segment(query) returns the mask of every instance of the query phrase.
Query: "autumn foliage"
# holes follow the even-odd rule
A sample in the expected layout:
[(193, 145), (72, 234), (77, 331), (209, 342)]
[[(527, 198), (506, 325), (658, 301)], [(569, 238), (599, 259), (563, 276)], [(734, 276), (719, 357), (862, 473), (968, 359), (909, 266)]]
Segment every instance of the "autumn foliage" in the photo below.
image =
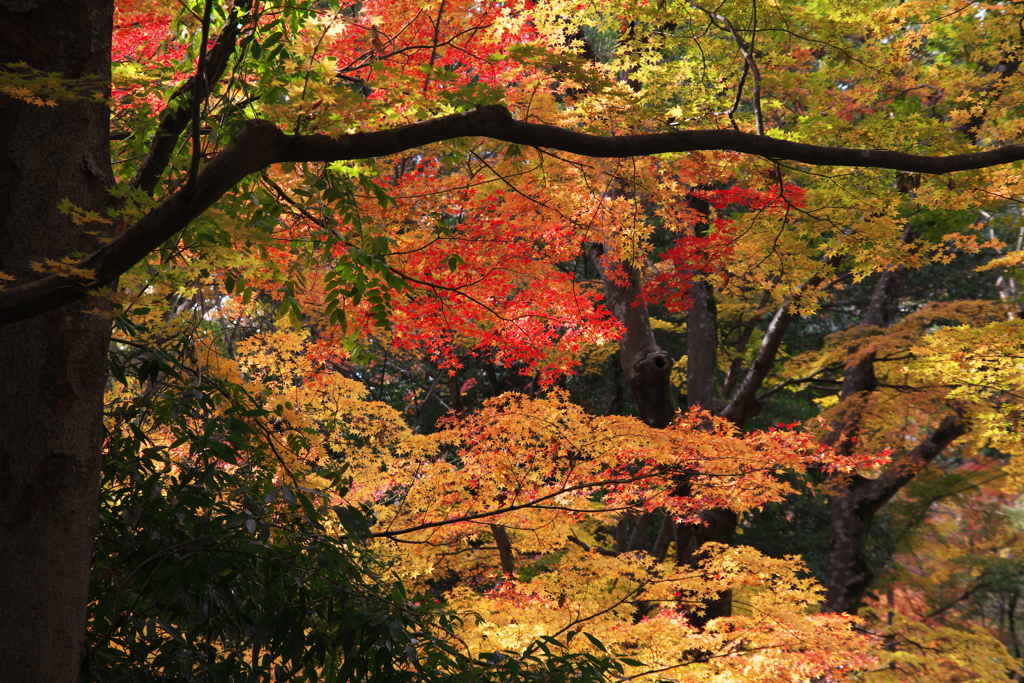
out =
[[(466, 678), (677, 681), (1002, 680), (1019, 667), (1018, 594), (1022, 329), (1015, 277), (1022, 262), (1018, 165), (931, 177), (883, 169), (818, 166), (722, 151), (606, 159), (462, 137), (389, 157), (278, 164), (251, 175), (107, 292), (114, 308), (103, 519), (90, 616), (91, 677), (112, 681), (117, 668), (181, 679), (332, 680)], [(113, 50), (112, 135), (119, 184), (107, 218), (65, 207), (85, 228), (128, 224), (189, 183), (254, 118), (270, 121), (286, 133), (336, 139), (501, 103), (519, 120), (605, 135), (728, 129), (802, 143), (952, 155), (1019, 141), (1021, 10), (1010, 2), (721, 3), (618, 1), (171, 2), (118, 0)], [(659, 345), (675, 418), (663, 428), (627, 396), (639, 323)], [(858, 578), (838, 587), (836, 540), (808, 540), (855, 507)], [(223, 50), (229, 55), (198, 104), (194, 76)], [(730, 539), (702, 539), (711, 510), (731, 517)], [(693, 369), (699, 328), (710, 330), (712, 363)], [(254, 595), (217, 578), (234, 574), (268, 595), (281, 620)], [(227, 549), (255, 564), (186, 564)], [(150, 149), (162, 136), (179, 142), (159, 160)], [(228, 615), (206, 633), (202, 610)], [(703, 381), (716, 401), (692, 405)]]

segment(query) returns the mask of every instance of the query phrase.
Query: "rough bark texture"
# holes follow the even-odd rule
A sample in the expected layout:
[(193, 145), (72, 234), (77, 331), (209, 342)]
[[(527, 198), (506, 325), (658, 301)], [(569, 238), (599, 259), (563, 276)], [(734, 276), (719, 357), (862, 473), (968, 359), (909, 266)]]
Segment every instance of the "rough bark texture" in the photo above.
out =
[[(627, 268), (629, 283), (625, 286), (608, 278), (602, 246), (593, 244), (588, 255), (602, 275), (606, 304), (626, 330), (620, 343), (621, 365), (642, 420), (654, 427), (665, 428), (674, 417), (676, 408), (672, 400), (670, 377), (672, 361), (655, 340), (646, 305), (638, 299), (641, 291), (640, 275), (636, 269)], [(701, 514), (703, 523), (691, 525), (676, 525), (666, 518), (661, 521), (653, 547), (650, 536), (654, 515), (646, 513), (636, 517), (626, 516), (620, 522), (616, 534), (616, 552), (645, 550), (663, 558), (672, 539), (676, 544), (676, 562), (681, 565), (696, 565), (698, 547), (709, 541), (730, 543), (735, 533), (737, 516), (730, 510), (710, 509)], [(694, 303), (687, 316), (688, 380), (687, 404), (716, 413), (726, 405), (716, 393), (717, 337), (713, 291), (708, 283), (695, 279), (693, 290)], [(716, 617), (728, 616), (731, 612), (731, 595), (726, 594), (707, 605), (704, 614), (690, 614), (691, 622), (699, 626)], [(682, 496), (689, 485), (681, 480), (678, 485)]]
[(755, 359), (736, 388), (722, 414), (739, 426), (760, 414), (763, 406), (757, 395), (774, 364), (785, 333), (793, 319), (790, 304), (787, 300), (776, 312), (767, 328)]
[[(728, 405), (718, 394), (718, 338), (716, 306), (713, 287), (698, 273), (693, 273), (691, 294), (692, 302), (686, 316), (687, 372), (687, 407), (703, 409), (717, 415)], [(712, 508), (701, 512), (701, 524), (680, 524), (675, 526), (676, 565), (696, 567), (701, 546), (708, 542), (731, 543), (735, 533), (737, 517), (731, 510)], [(711, 619), (731, 615), (731, 592), (726, 592), (706, 605), (703, 613), (689, 615), (690, 622), (700, 627)], [(704, 216), (710, 216), (710, 204), (690, 193), (686, 203)], [(702, 237), (707, 236), (710, 224), (703, 220), (694, 226), (696, 235)], [(679, 493), (687, 496), (688, 482), (680, 480)]]
[[(687, 369), (687, 407), (692, 408), (698, 407), (716, 414), (726, 406), (717, 393), (718, 348), (717, 315), (713, 289), (699, 270), (691, 274), (691, 306), (686, 315)], [(700, 215), (706, 217), (710, 216), (711, 208), (708, 201), (690, 193), (686, 197), (686, 204)], [(707, 237), (710, 229), (710, 223), (705, 218), (693, 225), (696, 237)]]
[[(868, 587), (873, 576), (864, 557), (864, 543), (871, 518), (880, 505), (866, 498), (862, 478), (856, 476), (848, 480), (833, 479), (833, 493), (829, 496), (830, 534), (829, 562), (826, 577), (826, 598), (825, 611), (844, 612), (852, 611)], [(843, 455), (851, 454), (864, 419), (864, 407), (878, 385), (874, 370), (875, 354), (859, 352), (859, 344), (853, 343), (848, 350), (849, 363), (845, 369), (838, 410), (824, 443), (833, 446)], [(865, 330), (886, 325), (890, 322), (905, 275), (904, 269), (885, 271), (879, 276), (862, 323)]]
[[(102, 404), (110, 321), (82, 310), (103, 305), (99, 302), (82, 299), (71, 305), (0, 329), (0, 558), (0, 679), (20, 682), (61, 683), (78, 679), (83, 649), (89, 572), (96, 522), (102, 430)], [(108, 111), (103, 99), (62, 100), (55, 106), (37, 106), (0, 95), (0, 270), (20, 281), (38, 277), (29, 264), (98, 248), (95, 239), (83, 233), (103, 226), (77, 226), (56, 207), (65, 198), (80, 208), (102, 212), (110, 183)], [(104, 93), (108, 78), (113, 9), (111, 0), (0, 0), (0, 63), (23, 62), (33, 69), (58, 73)]]
[(642, 420), (653, 427), (663, 428), (669, 425), (675, 414), (675, 407), (671, 394), (670, 375), (673, 362), (656, 342), (650, 323), (647, 307), (639, 298), (641, 291), (640, 276), (636, 269), (627, 268), (629, 282), (625, 287), (605, 275), (604, 250), (600, 245), (592, 245), (589, 250), (589, 257), (601, 273), (604, 287), (606, 305), (626, 329), (620, 343), (621, 366), (639, 411)]
[[(739, 379), (740, 371), (739, 367), (734, 367), (726, 381), (728, 404), (720, 414), (739, 426), (760, 414), (763, 405), (758, 393), (762, 388), (764, 381), (774, 366), (784, 336), (794, 318), (792, 304), (805, 293), (814, 290), (820, 286), (823, 280), (823, 275), (815, 275), (798, 288), (796, 292), (777, 309), (764, 334), (757, 353), (750, 367), (743, 372), (743, 379)], [(737, 348), (745, 349), (747, 339), (753, 332), (753, 326), (748, 324)], [(827, 259), (824, 264), (833, 268), (840, 264), (843, 256), (837, 255)], [(766, 292), (759, 307), (763, 307), (769, 299)]]

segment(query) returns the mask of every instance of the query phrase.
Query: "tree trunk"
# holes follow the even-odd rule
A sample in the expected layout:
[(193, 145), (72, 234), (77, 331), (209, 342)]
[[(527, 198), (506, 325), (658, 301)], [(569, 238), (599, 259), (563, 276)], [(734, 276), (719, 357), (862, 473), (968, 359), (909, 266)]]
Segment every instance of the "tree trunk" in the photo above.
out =
[(687, 330), (687, 405), (692, 408), (697, 407), (716, 414), (720, 413), (727, 403), (717, 395), (716, 386), (718, 341), (714, 294), (712, 288), (708, 283), (701, 280), (694, 280), (692, 288), (692, 306), (686, 316)]
[[(691, 306), (686, 315), (687, 333), (686, 337), (688, 358), (687, 373), (687, 392), (686, 401), (689, 408), (698, 407), (718, 415), (727, 404), (719, 397), (717, 389), (718, 352), (717, 316), (713, 287), (705, 280), (700, 268), (692, 272)], [(686, 199), (687, 204), (702, 216), (709, 217), (711, 210), (708, 202), (689, 193)], [(710, 227), (706, 219), (695, 224), (694, 229), (696, 237), (707, 237)]]
[(594, 244), (589, 248), (588, 256), (602, 276), (606, 305), (626, 330), (620, 342), (620, 357), (622, 369), (643, 421), (652, 427), (663, 428), (670, 424), (675, 414), (675, 406), (671, 394), (670, 376), (673, 362), (656, 342), (650, 322), (647, 306), (640, 298), (642, 286), (639, 272), (634, 268), (626, 266), (629, 280), (625, 288), (606, 276), (603, 245)]
[(854, 612), (874, 577), (864, 555), (864, 544), (873, 513), (864, 507), (864, 503), (851, 486), (838, 495), (829, 496), (828, 503), (830, 522), (830, 543), (826, 581), (826, 600), (823, 609), (827, 612)]
[[(664, 428), (671, 422), (675, 413), (670, 384), (671, 360), (656, 342), (646, 306), (640, 298), (641, 284), (638, 270), (627, 267), (629, 282), (625, 288), (605, 276), (604, 251), (600, 245), (592, 245), (588, 255), (602, 275), (606, 305), (623, 325), (625, 333), (620, 343), (621, 365), (642, 420), (653, 427)], [(724, 407), (725, 402), (716, 397), (715, 384), (717, 344), (713, 291), (705, 282), (696, 282), (694, 286), (694, 305), (687, 316), (688, 366), (688, 404), (714, 412)], [(734, 536), (737, 518), (731, 510), (709, 509), (701, 513), (702, 523), (670, 526), (675, 535), (677, 564), (695, 566), (699, 547), (710, 541), (730, 544)], [(649, 531), (652, 515), (648, 513), (636, 517), (626, 516), (622, 518), (616, 531), (616, 552), (640, 550), (651, 552)], [(690, 614), (692, 624), (701, 626), (711, 619), (731, 615), (731, 595), (727, 593), (707, 604), (703, 614)], [(665, 555), (671, 538), (665, 534), (667, 521), (663, 521), (656, 540), (657, 554)], [(689, 484), (682, 479), (679, 483), (679, 494), (684, 496)]]
[[(875, 577), (864, 554), (866, 536), (875, 513), (886, 503), (929, 462), (953, 441), (966, 433), (967, 424), (960, 408), (954, 405), (952, 413), (944, 418), (930, 435), (892, 464), (876, 480), (857, 476), (836, 475), (829, 484), (830, 545), (824, 610), (830, 612), (854, 612)], [(849, 348), (850, 361), (845, 370), (838, 411), (825, 442), (844, 455), (852, 454), (865, 417), (864, 410), (872, 393), (878, 388), (874, 354), (859, 352), (859, 342)], [(906, 268), (895, 268), (880, 274), (862, 324), (867, 328), (888, 326), (896, 313), (898, 298), (907, 274)], [(903, 238), (909, 242), (913, 235), (908, 231)]]
[[(48, 683), (78, 680), (81, 668), (92, 544), (96, 528), (106, 356), (110, 326), (108, 318), (84, 311), (105, 306), (95, 297), (0, 329), (0, 568), (0, 658), (3, 680)], [(0, 64), (25, 63), (13, 71), (30, 77), (29, 69), (59, 74), (78, 96), (47, 107), (0, 95), (0, 271), (22, 282), (39, 276), (30, 265), (94, 249), (106, 224), (77, 225), (57, 208), (63, 199), (82, 209), (103, 213), (110, 185), (108, 96), (113, 5), (111, 0), (0, 0)]]
[[(879, 506), (864, 498), (864, 478), (855, 475), (847, 481), (834, 476), (835, 488), (828, 498), (830, 522), (830, 543), (826, 585), (827, 595), (824, 610), (832, 612), (852, 612), (872, 581), (873, 575), (864, 556), (864, 545), (872, 517)], [(845, 369), (838, 411), (824, 443), (833, 446), (843, 455), (851, 455), (864, 420), (864, 408), (878, 385), (874, 369), (875, 357), (873, 353), (864, 354), (859, 352), (860, 343), (853, 343), (847, 352), (851, 360)], [(866, 327), (883, 327), (889, 324), (907, 271), (901, 268), (884, 272), (879, 276), (862, 323)]]
[(829, 496), (831, 544), (826, 581), (826, 600), (823, 610), (829, 612), (854, 612), (862, 599), (874, 576), (864, 555), (864, 541), (874, 514), (906, 485), (925, 466), (955, 440), (966, 433), (968, 425), (962, 408), (955, 405), (953, 411), (943, 419), (935, 429), (913, 449), (899, 458), (876, 479), (869, 479), (855, 474), (840, 492)]

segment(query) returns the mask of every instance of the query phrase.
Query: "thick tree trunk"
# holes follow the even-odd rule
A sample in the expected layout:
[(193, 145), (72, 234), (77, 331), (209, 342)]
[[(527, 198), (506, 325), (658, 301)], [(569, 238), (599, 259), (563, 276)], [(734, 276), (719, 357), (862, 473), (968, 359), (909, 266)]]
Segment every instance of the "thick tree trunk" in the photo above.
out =
[(640, 298), (642, 286), (639, 273), (635, 268), (627, 268), (629, 280), (625, 287), (605, 276), (604, 251), (603, 246), (595, 244), (590, 247), (588, 255), (601, 274), (604, 288), (606, 305), (626, 329), (620, 343), (620, 356), (622, 369), (643, 421), (655, 428), (663, 428), (669, 425), (675, 414), (675, 407), (671, 394), (670, 377), (672, 362), (668, 355), (656, 342), (650, 322), (646, 304)]
[(874, 577), (863, 552), (866, 536), (874, 511), (866, 508), (864, 500), (850, 487), (838, 495), (830, 496), (828, 502), (830, 522), (830, 543), (826, 585), (826, 600), (823, 610), (829, 612), (854, 612)]
[[(686, 316), (687, 332), (687, 407), (703, 409), (717, 415), (728, 405), (720, 396), (718, 389), (718, 337), (716, 305), (713, 286), (695, 272), (691, 292), (692, 304)], [(701, 545), (710, 542), (731, 544), (735, 534), (738, 516), (729, 509), (712, 508), (700, 512), (701, 523), (676, 525), (676, 565), (697, 567)], [(712, 619), (731, 615), (731, 591), (706, 604), (703, 614), (689, 614), (691, 623), (700, 626)], [(689, 195), (686, 202), (706, 217), (711, 213), (708, 202)], [(705, 222), (695, 225), (696, 235), (703, 237), (708, 234), (709, 224)], [(680, 482), (680, 493), (688, 488), (687, 482)]]
[[(95, 532), (102, 437), (102, 404), (110, 321), (86, 310), (104, 306), (99, 300), (87, 300), (0, 329), (0, 558), (0, 678), (21, 683), (75, 681), (80, 675), (93, 536)], [(0, 64), (24, 63), (36, 71), (58, 73), (81, 96), (46, 107), (0, 95), (0, 270), (20, 282), (39, 276), (30, 265), (94, 249), (104, 224), (77, 225), (57, 208), (64, 199), (83, 209), (102, 212), (110, 185), (108, 93), (113, 0), (0, 0)]]

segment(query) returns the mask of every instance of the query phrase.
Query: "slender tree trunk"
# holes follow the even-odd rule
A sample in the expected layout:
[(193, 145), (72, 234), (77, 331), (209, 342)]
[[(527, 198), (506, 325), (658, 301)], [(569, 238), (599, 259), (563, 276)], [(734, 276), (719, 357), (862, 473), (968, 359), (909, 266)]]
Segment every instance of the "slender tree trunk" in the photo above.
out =
[(716, 414), (721, 412), (727, 403), (717, 395), (716, 384), (718, 341), (714, 294), (711, 286), (705, 281), (694, 281), (692, 289), (693, 304), (686, 317), (687, 329), (687, 407), (698, 407)]
[[(100, 299), (91, 299), (0, 329), (0, 559), (0, 678), (21, 683), (62, 683), (80, 678), (92, 543), (96, 528), (106, 356), (110, 321), (86, 310), (105, 307)], [(77, 225), (57, 208), (63, 199), (80, 208), (102, 213), (110, 185), (108, 96), (113, 0), (0, 0), (0, 64), (25, 63), (14, 71), (29, 76), (32, 70), (58, 74), (79, 96), (46, 107), (0, 95), (0, 271), (21, 282), (39, 276), (30, 265), (94, 249), (103, 224)]]
[[(864, 554), (865, 540), (874, 514), (886, 503), (929, 462), (951, 443), (967, 431), (967, 423), (959, 408), (953, 405), (951, 414), (945, 417), (929, 436), (887, 468), (879, 478), (868, 479), (858, 475), (834, 478), (829, 486), (830, 546), (827, 574), (825, 612), (854, 612), (870, 585), (874, 574)], [(851, 454), (865, 418), (864, 412), (871, 395), (878, 388), (874, 354), (860, 352), (858, 343), (854, 343), (849, 350), (850, 361), (845, 370), (838, 412), (825, 442), (845, 455)], [(888, 326), (895, 314), (899, 295), (907, 274), (906, 268), (897, 268), (880, 274), (862, 324), (867, 328)], [(912, 237), (908, 230), (905, 237), (908, 242)]]
[[(718, 377), (718, 337), (716, 303), (713, 286), (695, 272), (691, 292), (692, 304), (686, 316), (687, 332), (687, 407), (702, 409), (719, 415), (728, 403), (719, 396)], [(696, 566), (700, 558), (698, 554), (701, 546), (709, 542), (732, 544), (738, 519), (732, 510), (711, 507), (700, 513), (701, 522), (697, 524), (681, 524), (676, 526), (676, 563), (681, 566)], [(731, 592), (725, 592), (713, 601), (708, 601), (703, 614), (690, 614), (690, 621), (696, 625), (702, 625), (712, 619), (731, 615)], [(687, 203), (706, 217), (711, 213), (708, 202), (689, 194)], [(703, 237), (708, 234), (709, 224), (703, 221), (695, 226), (696, 235)], [(688, 488), (688, 482), (680, 482), (680, 493)]]
[[(700, 408), (718, 415), (727, 404), (719, 397), (717, 389), (718, 349), (717, 323), (713, 288), (706, 282), (695, 279), (692, 292), (693, 304), (687, 315), (687, 405), (691, 408)], [(738, 519), (736, 514), (729, 509), (711, 508), (700, 512), (701, 523), (676, 525), (676, 563), (681, 566), (697, 566), (699, 547), (709, 542), (732, 544)], [(689, 616), (692, 623), (701, 625), (712, 619), (731, 615), (731, 592), (726, 592), (717, 599), (708, 603), (703, 614)]]
[(900, 457), (876, 480), (854, 475), (840, 492), (829, 497), (831, 540), (829, 562), (826, 579), (826, 597), (824, 612), (854, 612), (875, 575), (864, 556), (864, 541), (874, 514), (906, 485), (917, 473), (955, 440), (966, 433), (968, 424), (961, 406), (953, 406), (952, 412), (943, 419), (930, 434), (913, 449)]

